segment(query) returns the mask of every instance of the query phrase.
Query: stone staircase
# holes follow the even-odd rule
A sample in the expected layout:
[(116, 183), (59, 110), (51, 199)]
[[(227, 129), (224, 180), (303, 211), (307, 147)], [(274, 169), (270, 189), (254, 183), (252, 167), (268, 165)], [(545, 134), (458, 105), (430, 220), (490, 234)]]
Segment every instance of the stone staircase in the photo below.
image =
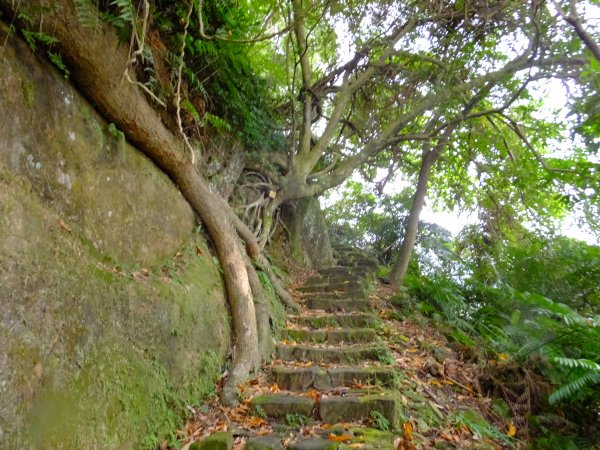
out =
[[(259, 416), (284, 423), (292, 418), (324, 424), (323, 437), (301, 438), (288, 445), (289, 449), (333, 449), (347, 444), (354, 448), (393, 448), (393, 435), (360, 425), (378, 419), (391, 429), (400, 425), (402, 411), (397, 392), (392, 391), (396, 373), (389, 363), (393, 362), (388, 346), (376, 336), (379, 320), (368, 294), (369, 286), (376, 264), (357, 251), (346, 248), (337, 249), (338, 266), (320, 271), (319, 275), (308, 280), (300, 290), (303, 294), (303, 309), (299, 314), (288, 318), (289, 326), (282, 331), (281, 342), (277, 345), (275, 359), (269, 369), (271, 379), (281, 391), (255, 397), (251, 403), (254, 413)], [(246, 448), (265, 448), (262, 437), (249, 440)], [(341, 443), (327, 433), (334, 428), (344, 437), (350, 437), (347, 442)], [(260, 447), (255, 444), (256, 439), (263, 443)]]

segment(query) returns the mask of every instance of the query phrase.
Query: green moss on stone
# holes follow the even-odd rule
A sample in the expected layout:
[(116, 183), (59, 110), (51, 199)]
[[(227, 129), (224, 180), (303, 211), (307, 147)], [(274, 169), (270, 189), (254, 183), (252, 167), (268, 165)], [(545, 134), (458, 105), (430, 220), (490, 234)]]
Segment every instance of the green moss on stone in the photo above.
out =
[(206, 438), (200, 441), (195, 442), (190, 446), (189, 450), (231, 450), (233, 446), (233, 434), (230, 432), (218, 432), (212, 434)]

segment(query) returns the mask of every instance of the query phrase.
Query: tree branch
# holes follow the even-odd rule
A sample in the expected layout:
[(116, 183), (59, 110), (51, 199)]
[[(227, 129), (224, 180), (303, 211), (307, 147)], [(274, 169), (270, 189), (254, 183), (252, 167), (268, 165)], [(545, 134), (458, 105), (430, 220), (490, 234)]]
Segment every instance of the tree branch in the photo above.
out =
[(592, 54), (596, 61), (600, 63), (600, 47), (593, 37), (586, 31), (576, 8), (577, 4), (575, 0), (569, 0), (569, 13), (565, 12), (556, 0), (553, 1), (553, 2), (560, 16), (570, 25), (571, 25), (577, 35)]
[(561, 173), (577, 173), (578, 171), (574, 169), (563, 169), (550, 167), (546, 161), (529, 141), (525, 135), (520, 128), (518, 124), (514, 119), (509, 116), (501, 112), (496, 114), (504, 119), (502, 122), (511, 129), (533, 154), (538, 161), (544, 169), (550, 172)]
[[(230, 43), (239, 44), (247, 44), (256, 43), (271, 39), (280, 35), (282, 35), (289, 31), (292, 28), (293, 24), (291, 24), (284, 28), (280, 30), (266, 35), (248, 39), (233, 39), (225, 38), (221, 36), (217, 35), (206, 35), (204, 29), (204, 24), (202, 14), (203, 0), (199, 0), (198, 7), (199, 36), (205, 40), (217, 40)], [(191, 1), (192, 5), (195, 2)]]

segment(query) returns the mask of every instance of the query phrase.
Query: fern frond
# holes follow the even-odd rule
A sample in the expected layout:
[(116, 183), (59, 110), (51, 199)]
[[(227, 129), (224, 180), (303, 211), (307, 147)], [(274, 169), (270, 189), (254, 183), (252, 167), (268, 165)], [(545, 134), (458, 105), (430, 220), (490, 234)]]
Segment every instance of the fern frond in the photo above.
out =
[(549, 400), (550, 404), (555, 404), (563, 400), (574, 397), (578, 393), (582, 391), (582, 389), (589, 385), (600, 383), (600, 372), (593, 371), (585, 374), (579, 378), (570, 382), (559, 388), (549, 396)]
[(95, 30), (99, 27), (99, 12), (97, 7), (95, 3), (90, 0), (75, 0), (75, 5), (79, 21), (84, 27), (91, 28)]
[(131, 0), (113, 0), (111, 3), (112, 6), (116, 6), (119, 10), (118, 18), (125, 23), (133, 23), (135, 15), (134, 9)]
[(600, 364), (596, 363), (593, 361), (586, 359), (577, 359), (561, 357), (556, 357), (552, 360), (560, 365), (571, 368), (580, 368), (592, 371), (600, 372)]

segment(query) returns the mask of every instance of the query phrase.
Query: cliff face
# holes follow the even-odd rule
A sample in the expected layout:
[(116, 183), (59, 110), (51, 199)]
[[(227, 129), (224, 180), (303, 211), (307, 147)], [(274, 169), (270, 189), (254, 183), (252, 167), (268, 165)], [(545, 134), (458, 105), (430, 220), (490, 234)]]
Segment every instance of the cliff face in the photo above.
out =
[(182, 405), (211, 390), (229, 343), (229, 320), (220, 274), (202, 236), (197, 233), (193, 212), (167, 178), (124, 140), (113, 126), (104, 122), (57, 70), (35, 56), (27, 46), (13, 36), (6, 38), (6, 26), (0, 28), (0, 59), (0, 243), (0, 438), (12, 448), (129, 448), (151, 446), (156, 436), (173, 429)]

